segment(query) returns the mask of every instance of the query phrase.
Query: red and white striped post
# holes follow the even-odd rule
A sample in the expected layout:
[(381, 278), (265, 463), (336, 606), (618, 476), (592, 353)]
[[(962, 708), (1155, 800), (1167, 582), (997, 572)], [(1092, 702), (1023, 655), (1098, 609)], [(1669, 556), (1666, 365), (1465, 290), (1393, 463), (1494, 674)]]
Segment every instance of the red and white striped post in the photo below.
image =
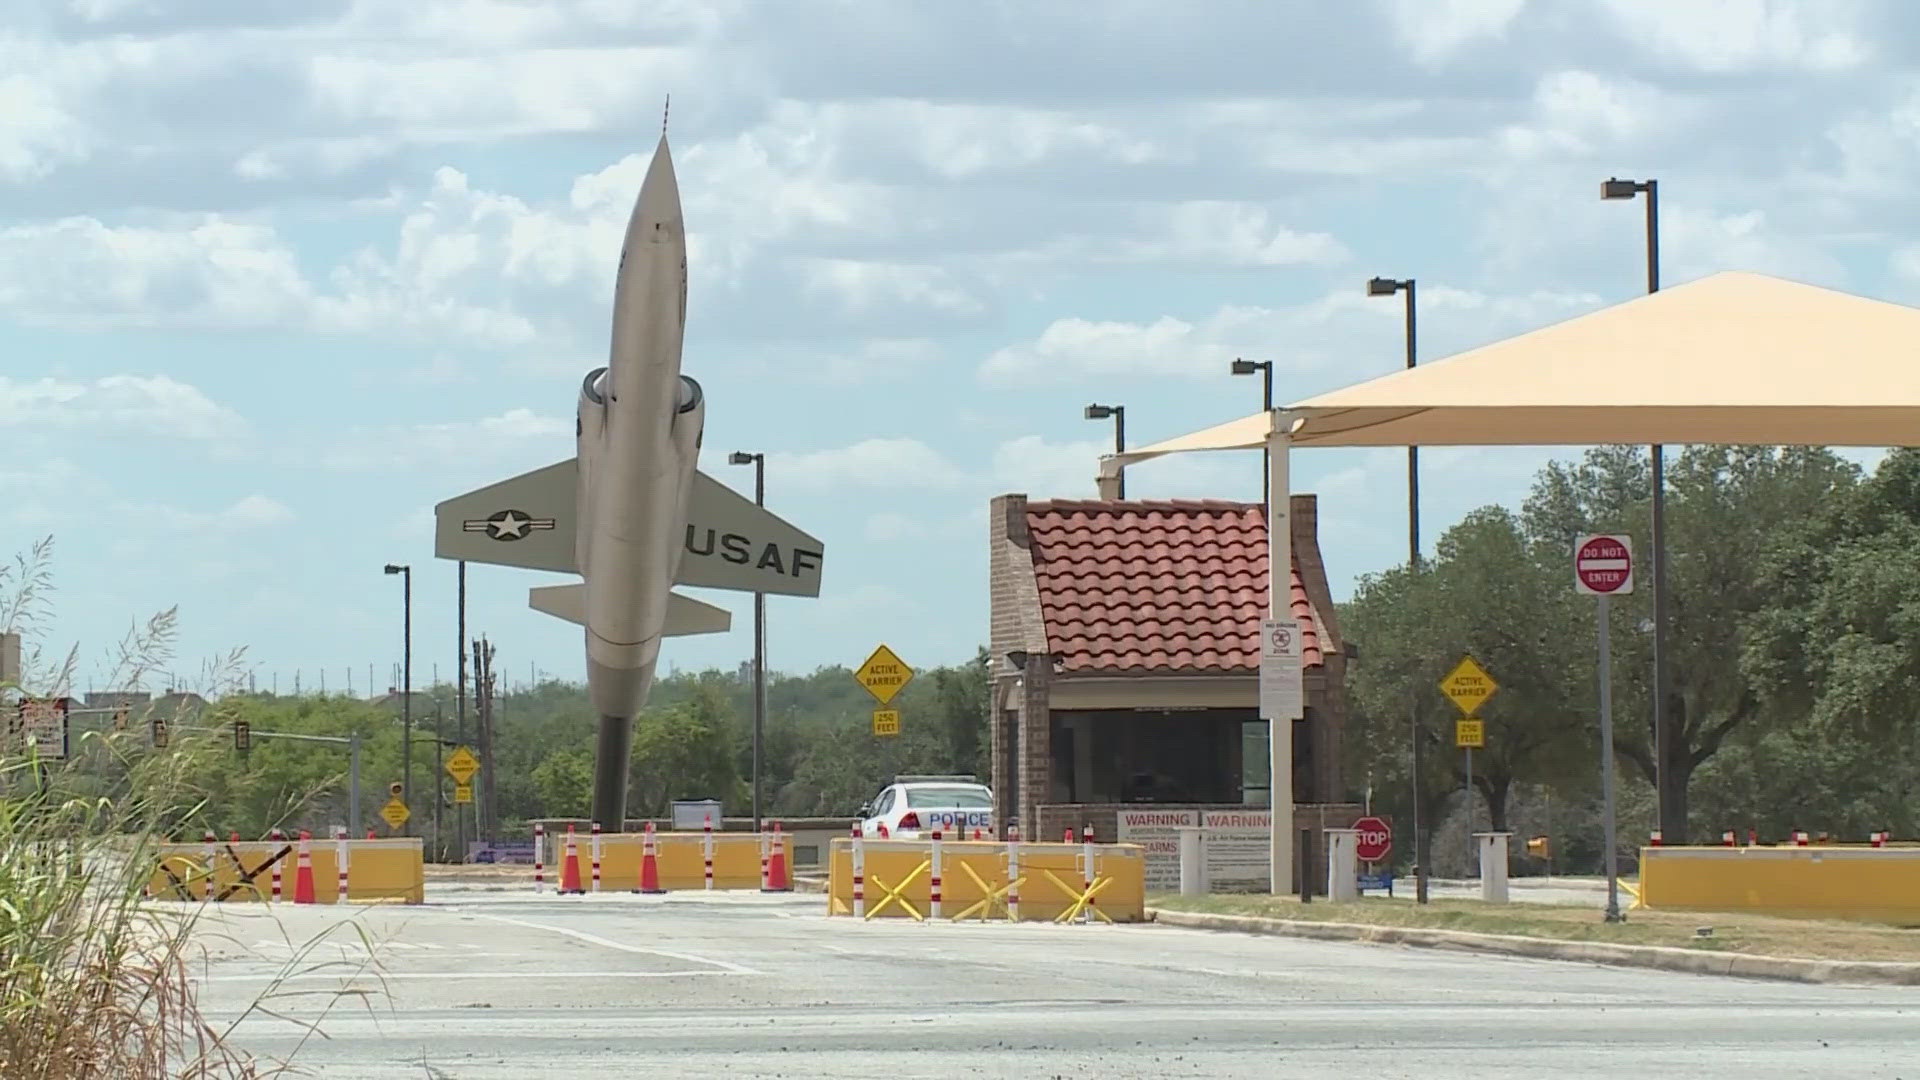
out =
[(1870, 838), (1871, 846), (1875, 848), (1880, 848), (1884, 847), (1888, 834), (1884, 831), (1876, 831), (1872, 833)]
[(1095, 901), (1091, 895), (1096, 875), (1096, 857), (1094, 849), (1094, 832), (1090, 823), (1083, 826), (1083, 887), (1088, 898), (1082, 909), (1081, 922), (1090, 924), (1094, 919)]
[(349, 865), (350, 855), (347, 828), (343, 825), (335, 827), (337, 882), (337, 899), (339, 904), (347, 904), (349, 897)]
[(768, 835), (763, 826), (758, 834), (758, 838), (760, 870), (760, 887), (764, 892), (770, 883), (769, 872), (769, 846)]
[(1019, 864), (1019, 847), (1020, 843), (1018, 827), (1010, 825), (1008, 829), (1007, 848), (1007, 862), (1008, 884), (1006, 905), (1010, 922), (1019, 922), (1019, 894), (1018, 883), (1020, 879)]
[(544, 827), (542, 823), (536, 822), (533, 827), (534, 833), (534, 890), (538, 895), (544, 891), (543, 859), (544, 855)]
[(1794, 830), (1793, 834), (1795, 846), (1803, 847), (1808, 845), (1808, 833), (1800, 830)]
[(212, 900), (214, 893), (214, 882), (216, 867), (216, 838), (214, 833), (210, 828), (203, 831), (203, 846), (206, 863), (206, 875), (203, 881), (203, 899)]
[(930, 860), (931, 867), (930, 888), (930, 921), (942, 918), (942, 833), (937, 827), (932, 830)]
[(601, 872), (601, 826), (596, 820), (592, 823), (590, 835), (591, 885), (591, 891), (595, 893), (600, 892)]
[(1662, 846), (1662, 832), (1658, 829), (1653, 829), (1650, 834), (1650, 846), (1655, 847)]
[(864, 838), (861, 827), (857, 824), (852, 827), (851, 869), (853, 914), (855, 918), (864, 918), (865, 912), (864, 885)]
[(1723, 830), (1722, 837), (1722, 845), (1726, 847), (1732, 847), (1736, 846), (1735, 839), (1735, 831), (1731, 829)]
[(704, 889), (711, 892), (714, 888), (714, 844), (713, 825), (710, 812), (704, 818), (703, 854), (704, 866)]

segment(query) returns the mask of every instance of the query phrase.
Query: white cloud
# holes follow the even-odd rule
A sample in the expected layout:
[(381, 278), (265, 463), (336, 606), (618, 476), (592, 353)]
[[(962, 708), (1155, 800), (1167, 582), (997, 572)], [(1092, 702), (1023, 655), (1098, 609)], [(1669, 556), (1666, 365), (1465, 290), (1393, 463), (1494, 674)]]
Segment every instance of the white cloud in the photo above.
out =
[(1699, 106), (1636, 80), (1606, 77), (1585, 71), (1567, 70), (1544, 75), (1535, 88), (1530, 119), (1506, 127), (1501, 133), (1502, 146), (1516, 160), (1579, 158), (1631, 143), (1657, 131), (1663, 133), (1685, 128), (1700, 114)]
[(81, 428), (98, 435), (139, 434), (211, 439), (233, 436), (245, 430), (247, 424), (237, 413), (211, 400), (197, 388), (165, 376), (112, 375), (84, 383), (46, 377), (28, 382), (0, 376), (0, 427), (30, 428), (34, 427)]
[(1325, 232), (1299, 233), (1275, 222), (1267, 207), (1245, 202), (1201, 200), (1139, 207), (1132, 216), (1139, 221), (1140, 236), (1076, 234), (1010, 254), (1009, 261), (1063, 264), (1105, 263), (1128, 264), (1178, 264), (1210, 268), (1279, 266), (1334, 263), (1351, 257), (1343, 244)]
[(781, 476), (781, 483), (814, 492), (880, 488), (911, 490), (954, 487), (965, 483), (966, 475), (939, 452), (916, 438), (870, 438), (845, 447), (803, 452), (768, 453), (769, 471)]
[[(1148, 323), (1061, 318), (1048, 325), (1034, 341), (995, 350), (981, 365), (980, 376), (989, 384), (1029, 383), (1040, 377), (1065, 384), (1095, 376), (1185, 376), (1224, 372), (1233, 358), (1275, 358), (1276, 370), (1325, 379), (1345, 373), (1382, 374), (1382, 360), (1399, 354), (1404, 343), (1401, 305), (1367, 297), (1353, 288), (1285, 309), (1226, 305), (1197, 323), (1165, 314)], [(1563, 318), (1597, 305), (1595, 296), (1540, 291), (1520, 296), (1497, 296), (1447, 287), (1426, 287), (1417, 292), (1421, 315), (1439, 317), (1423, 334), (1422, 354), (1429, 358)], [(1459, 329), (1462, 314), (1472, 317), (1470, 335)], [(1276, 357), (1275, 343), (1285, 343)]]
[(375, 431), (361, 430), (350, 431), (318, 455), (320, 465), (343, 470), (396, 468), (423, 465), (464, 465), (514, 459), (526, 455), (530, 446), (545, 444), (570, 448), (574, 425), (571, 418), (544, 416), (522, 407), (472, 421), (439, 422), (395, 427)]
[(35, 179), (51, 171), (56, 164), (84, 157), (87, 145), (81, 122), (64, 107), (55, 89), (27, 74), (0, 76), (0, 177), (18, 182)]
[(1508, 26), (1526, 5), (1526, 0), (1388, 0), (1387, 9), (1397, 35), (1417, 61), (1428, 66), (1448, 57), (1468, 44), (1487, 39), (1502, 39)]
[(880, 308), (916, 307), (953, 315), (974, 315), (985, 309), (981, 301), (951, 283), (951, 274), (939, 266), (834, 259), (807, 260), (803, 272), (808, 290), (831, 295), (853, 313), (868, 313)]
[(139, 505), (124, 508), (120, 513), (125, 518), (159, 523), (177, 530), (214, 533), (225, 535), (237, 530), (269, 527), (291, 522), (295, 515), (284, 503), (266, 496), (254, 494), (242, 498), (219, 511), (196, 511), (167, 506)]
[[(1029, 434), (1002, 443), (993, 450), (992, 473), (996, 492), (1022, 492), (1035, 499), (1098, 499), (1099, 457), (1111, 451), (1111, 443), (1100, 439), (1057, 443)], [(1259, 454), (1220, 452), (1169, 456), (1138, 463), (1126, 469), (1126, 498), (1193, 498), (1258, 499), (1261, 483)]]
[(1707, 72), (1795, 69), (1817, 72), (1836, 72), (1856, 67), (1867, 60), (1872, 50), (1852, 25), (1861, 6), (1850, 3), (1803, 4), (1792, 0), (1688, 0), (1684, 4), (1665, 0), (1604, 0), (1602, 8), (1616, 20), (1629, 39), (1656, 54)]

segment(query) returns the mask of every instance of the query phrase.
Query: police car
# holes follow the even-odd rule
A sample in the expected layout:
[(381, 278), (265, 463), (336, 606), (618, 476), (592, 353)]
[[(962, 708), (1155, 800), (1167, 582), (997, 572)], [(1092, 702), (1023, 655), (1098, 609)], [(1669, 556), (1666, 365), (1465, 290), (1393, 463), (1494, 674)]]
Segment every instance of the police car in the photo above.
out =
[(877, 838), (883, 823), (890, 838), (927, 838), (937, 828), (945, 839), (971, 838), (974, 829), (991, 832), (992, 790), (971, 775), (937, 776), (902, 775), (859, 809), (861, 835)]

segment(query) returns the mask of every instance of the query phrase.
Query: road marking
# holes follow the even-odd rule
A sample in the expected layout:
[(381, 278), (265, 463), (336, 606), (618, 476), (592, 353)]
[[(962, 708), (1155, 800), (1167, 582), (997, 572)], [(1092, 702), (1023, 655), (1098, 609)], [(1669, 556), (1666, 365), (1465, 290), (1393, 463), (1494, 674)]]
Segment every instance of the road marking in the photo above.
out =
[(195, 977), (195, 983), (282, 982), (310, 981), (325, 979), (417, 980), (456, 981), (526, 979), (574, 979), (585, 978), (608, 979), (703, 977), (735, 974), (729, 971), (709, 968), (697, 970), (671, 971), (614, 971), (592, 972), (528, 971), (478, 972), (465, 970), (446, 972), (356, 972), (334, 973), (314, 971), (289, 974), (271, 973), (237, 973)]
[(630, 945), (572, 929), (496, 915), (474, 912), (475, 916), (499, 922), (562, 935), (587, 943), (636, 955), (665, 957), (722, 969), (727, 973), (745, 975), (760, 975), (764, 973), (732, 962), (672, 951)]

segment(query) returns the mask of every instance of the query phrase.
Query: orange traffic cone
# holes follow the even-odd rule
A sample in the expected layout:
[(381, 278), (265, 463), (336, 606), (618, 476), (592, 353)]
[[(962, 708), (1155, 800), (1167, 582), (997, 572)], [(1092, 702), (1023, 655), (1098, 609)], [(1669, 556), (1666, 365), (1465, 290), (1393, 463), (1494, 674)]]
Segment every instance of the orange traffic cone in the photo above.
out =
[(639, 874), (639, 886), (637, 892), (645, 894), (658, 894), (666, 892), (659, 884), (654, 824), (650, 821), (646, 824), (643, 842), (643, 851)]
[(558, 894), (563, 895), (584, 895), (584, 889), (582, 885), (580, 864), (573, 827), (569, 825), (565, 836), (562, 877)]
[(310, 831), (302, 830), (300, 834), (294, 894), (294, 904), (315, 904), (316, 900), (310, 846)]
[(792, 890), (792, 885), (787, 872), (787, 862), (783, 845), (780, 825), (777, 821), (773, 825), (773, 832), (766, 879), (762, 892), (783, 892)]

